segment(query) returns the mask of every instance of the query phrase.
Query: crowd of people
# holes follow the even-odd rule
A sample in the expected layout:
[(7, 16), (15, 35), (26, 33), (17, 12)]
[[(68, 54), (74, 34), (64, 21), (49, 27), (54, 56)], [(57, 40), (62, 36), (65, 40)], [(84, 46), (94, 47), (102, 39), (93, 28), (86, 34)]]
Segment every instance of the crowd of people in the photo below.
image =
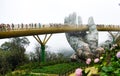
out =
[(40, 23), (38, 24), (16, 24), (18, 25), (14, 24), (0, 24), (0, 31), (6, 31), (15, 30), (24, 29), (37, 28), (41, 28), (41, 24)]
[(10, 31), (10, 29), (11, 29), (9, 24), (0, 24), (0, 31), (6, 31), (6, 30)]
[[(29, 24), (25, 24), (21, 23), (23, 24), (0, 24), (0, 31), (6, 31), (15, 30), (19, 30), (30, 29), (39, 28), (43, 28), (48, 27), (46, 28), (53, 27), (61, 27), (63, 25), (61, 24), (52, 24), (54, 23), (47, 24), (43, 24), (41, 25), (40, 23), (36, 24), (37, 23), (33, 24), (34, 23)], [(64, 26), (68, 26), (66, 25), (68, 24), (64, 25)]]

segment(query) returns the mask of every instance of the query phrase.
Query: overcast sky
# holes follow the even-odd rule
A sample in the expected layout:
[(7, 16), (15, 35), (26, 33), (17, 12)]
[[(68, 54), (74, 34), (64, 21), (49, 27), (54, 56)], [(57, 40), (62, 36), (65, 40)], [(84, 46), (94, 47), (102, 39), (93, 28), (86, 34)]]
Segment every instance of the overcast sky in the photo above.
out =
[[(120, 5), (120, 0), (0, 0), (0, 23), (20, 23), (40, 23), (44, 24), (51, 23), (63, 23), (64, 21), (64, 17), (69, 15), (70, 13), (75, 12), (82, 17), (82, 20), (84, 24), (87, 24), (88, 18), (91, 16), (93, 16), (96, 24), (115, 24), (120, 25), (120, 8), (119, 3)], [(63, 48), (70, 48), (69, 44), (68, 44), (66, 39), (64, 35), (65, 34), (53, 34), (53, 35), (49, 41), (48, 41), (47, 45), (56, 50)], [(27, 50), (30, 51), (32, 51), (31, 50), (37, 41), (31, 36), (32, 37), (28, 37), (31, 42), (31, 43)], [(107, 38), (106, 33), (101, 32), (99, 36), (99, 42), (102, 42), (106, 40)], [(0, 43), (2, 43), (7, 39), (2, 39), (1, 38)]]

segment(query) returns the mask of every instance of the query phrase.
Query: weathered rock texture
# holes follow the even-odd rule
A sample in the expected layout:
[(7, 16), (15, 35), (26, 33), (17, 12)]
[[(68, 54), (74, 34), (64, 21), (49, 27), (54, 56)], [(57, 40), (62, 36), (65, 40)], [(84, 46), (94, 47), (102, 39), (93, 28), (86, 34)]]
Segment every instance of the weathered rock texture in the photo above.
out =
[[(71, 58), (76, 59), (83, 59), (83, 60), (89, 57), (91, 57), (95, 56), (96, 52), (96, 48), (98, 47), (98, 32), (96, 28), (96, 26), (92, 17), (90, 17), (88, 21), (88, 23), (89, 31), (87, 32), (88, 31), (73, 32), (65, 33), (66, 35), (66, 37), (68, 41), (71, 46), (75, 51), (75, 54), (71, 56)], [(77, 17), (76, 13), (72, 13), (74, 14), (71, 14), (67, 17), (65, 17), (64, 22), (66, 24), (73, 24), (79, 26), (82, 24), (82, 20), (80, 16)]]

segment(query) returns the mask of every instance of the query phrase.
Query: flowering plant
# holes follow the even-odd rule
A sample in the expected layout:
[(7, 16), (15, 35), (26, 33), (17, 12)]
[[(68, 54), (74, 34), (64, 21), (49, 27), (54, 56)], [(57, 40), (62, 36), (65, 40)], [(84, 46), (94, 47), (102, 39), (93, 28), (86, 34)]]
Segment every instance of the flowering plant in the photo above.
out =
[(109, 76), (107, 75), (116, 76), (120, 76), (119, 73), (120, 75), (120, 68), (119, 70), (120, 66), (120, 49), (119, 51), (120, 47), (115, 44), (110, 48), (111, 49), (106, 48), (106, 53), (101, 56), (103, 56), (103, 60), (99, 66), (98, 68), (99, 70), (100, 76)]
[[(83, 71), (78, 73), (82, 73), (82, 74), (78, 76), (92, 76), (92, 74), (90, 74), (92, 69), (94, 69), (94, 71), (97, 70), (96, 75), (97, 76), (110, 76), (108, 75), (115, 76), (120, 76), (120, 47), (116, 45), (113, 45), (110, 49), (106, 48), (104, 51), (104, 54), (101, 53), (101, 55), (99, 55), (99, 57), (93, 59), (89, 58), (87, 58), (85, 62), (87, 67), (85, 67), (81, 69)], [(96, 49), (100, 51), (102, 51), (100, 49)], [(85, 71), (86, 69), (87, 71), (88, 72)], [(101, 47), (102, 50), (103, 52), (103, 50)], [(94, 72), (93, 74), (95, 74)], [(98, 69), (95, 69), (96, 68)]]

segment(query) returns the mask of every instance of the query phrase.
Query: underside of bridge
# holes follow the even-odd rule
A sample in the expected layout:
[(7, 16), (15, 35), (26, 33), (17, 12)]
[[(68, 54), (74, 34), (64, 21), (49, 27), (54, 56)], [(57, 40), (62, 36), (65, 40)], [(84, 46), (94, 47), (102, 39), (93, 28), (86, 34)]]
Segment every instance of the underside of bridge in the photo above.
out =
[(43, 40), (43, 42), (38, 35), (35, 36), (34, 34), (33, 36), (41, 46), (41, 61), (44, 62), (45, 62), (45, 48), (46, 44), (52, 35), (51, 33), (49, 36), (46, 34)]

